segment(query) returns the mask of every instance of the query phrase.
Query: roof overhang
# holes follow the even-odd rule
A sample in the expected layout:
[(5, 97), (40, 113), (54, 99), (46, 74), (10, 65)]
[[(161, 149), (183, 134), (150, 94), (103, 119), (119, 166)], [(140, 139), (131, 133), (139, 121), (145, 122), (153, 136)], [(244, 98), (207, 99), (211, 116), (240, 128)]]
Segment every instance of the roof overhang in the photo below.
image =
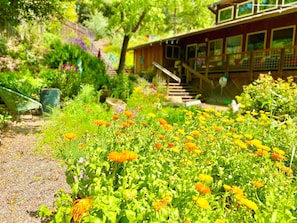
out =
[(182, 39), (196, 35), (205, 33), (226, 28), (229, 28), (234, 26), (243, 25), (252, 22), (275, 17), (280, 15), (284, 15), (288, 14), (295, 13), (297, 12), (297, 7), (291, 6), (293, 7), (281, 8), (277, 10), (270, 11), (252, 16), (234, 20), (229, 22), (224, 23), (215, 25), (211, 27), (187, 33), (166, 38), (151, 42), (132, 47), (127, 50), (133, 50), (141, 48), (147, 47), (158, 44), (160, 45), (164, 43), (169, 43), (172, 41), (179, 41)]
[(238, 1), (235, 0), (223, 0), (215, 3), (211, 3), (213, 4), (208, 5), (208, 9), (215, 14), (216, 14), (218, 9), (221, 8), (222, 8), (235, 4), (233, 3)]

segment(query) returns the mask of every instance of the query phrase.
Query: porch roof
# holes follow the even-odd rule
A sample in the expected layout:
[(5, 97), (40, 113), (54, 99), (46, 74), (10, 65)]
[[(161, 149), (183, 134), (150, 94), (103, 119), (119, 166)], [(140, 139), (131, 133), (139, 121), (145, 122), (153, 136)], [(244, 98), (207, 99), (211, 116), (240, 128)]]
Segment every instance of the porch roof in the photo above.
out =
[[(128, 50), (133, 50), (159, 44), (159, 45), (168, 41), (168, 42), (174, 40), (174, 41), (182, 39), (196, 35), (205, 33), (217, 30), (231, 27), (241, 25), (255, 21), (276, 17), (276, 16), (289, 14), (297, 12), (297, 8), (296, 5), (292, 5), (292, 6), (284, 8), (281, 8), (277, 10), (269, 11), (251, 16), (230, 21), (230, 22), (223, 23), (221, 24), (217, 24), (211, 27), (191, 32), (173, 36), (155, 41), (150, 42), (132, 47), (129, 47)], [(230, 2), (233, 0), (225, 0), (221, 2)]]

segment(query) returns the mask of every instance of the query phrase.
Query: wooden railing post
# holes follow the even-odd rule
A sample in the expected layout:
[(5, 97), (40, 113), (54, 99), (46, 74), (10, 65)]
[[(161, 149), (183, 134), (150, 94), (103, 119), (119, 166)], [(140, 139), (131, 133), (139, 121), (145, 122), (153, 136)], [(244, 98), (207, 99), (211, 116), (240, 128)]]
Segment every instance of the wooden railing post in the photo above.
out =
[(253, 75), (254, 61), (254, 54), (251, 50), (251, 52), (249, 52), (249, 57), (248, 55), (249, 59), (249, 69), (250, 81), (253, 81)]
[(205, 70), (205, 74), (206, 78), (208, 78), (209, 68), (209, 57), (207, 57), (209, 56), (205, 57), (205, 67), (206, 65)]
[(283, 48), (282, 47), (279, 61), (278, 73), (279, 72), (280, 77), (282, 77), (283, 73), (284, 64), (285, 60), (285, 49)]
[(227, 54), (226, 57), (225, 71), (228, 75), (229, 72), (230, 64), (230, 54)]

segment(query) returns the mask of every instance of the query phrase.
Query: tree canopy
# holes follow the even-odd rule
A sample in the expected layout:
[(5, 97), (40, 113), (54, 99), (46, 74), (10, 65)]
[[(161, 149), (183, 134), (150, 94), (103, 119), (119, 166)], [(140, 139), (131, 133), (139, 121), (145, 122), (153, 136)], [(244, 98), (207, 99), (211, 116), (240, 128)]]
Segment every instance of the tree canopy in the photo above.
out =
[(13, 27), (19, 24), (24, 20), (41, 20), (53, 15), (59, 15), (61, 7), (59, 0), (4, 0), (0, 0), (0, 17), (1, 23), (0, 27), (1, 31), (7, 30), (9, 27)]

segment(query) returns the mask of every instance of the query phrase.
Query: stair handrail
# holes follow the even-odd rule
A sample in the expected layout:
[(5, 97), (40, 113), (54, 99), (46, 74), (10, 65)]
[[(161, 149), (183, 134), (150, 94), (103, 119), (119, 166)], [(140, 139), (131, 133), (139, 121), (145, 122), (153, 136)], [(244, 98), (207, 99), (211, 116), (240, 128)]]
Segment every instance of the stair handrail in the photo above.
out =
[(182, 68), (183, 67), (188, 70), (195, 76), (202, 79), (204, 81), (212, 85), (213, 86), (214, 86), (213, 82), (214, 81), (210, 79), (196, 71), (188, 65), (187, 64), (183, 62), (182, 64)]
[(169, 77), (173, 79), (179, 83), (181, 83), (181, 78), (180, 78), (170, 71), (156, 62), (154, 61), (151, 63), (157, 68), (160, 70)]

